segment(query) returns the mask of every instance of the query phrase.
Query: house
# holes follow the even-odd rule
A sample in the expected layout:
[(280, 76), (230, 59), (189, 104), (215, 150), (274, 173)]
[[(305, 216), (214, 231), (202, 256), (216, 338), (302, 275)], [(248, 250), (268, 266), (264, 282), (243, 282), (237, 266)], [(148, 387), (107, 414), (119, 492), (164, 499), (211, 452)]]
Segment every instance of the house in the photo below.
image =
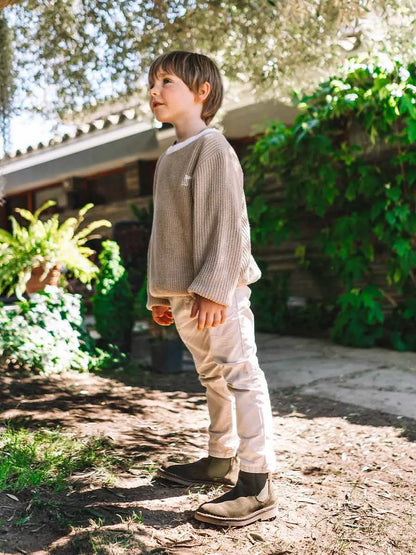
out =
[[(18, 151), (0, 161), (0, 173), (5, 179), (5, 202), (1, 207), (0, 226), (6, 227), (9, 217), (17, 207), (35, 210), (47, 200), (56, 200), (58, 211), (69, 214), (90, 201), (95, 205), (88, 218), (106, 218), (113, 222), (132, 218), (129, 202), (139, 207), (148, 205), (152, 192), (153, 175), (157, 158), (174, 140), (174, 129), (170, 126), (155, 127), (150, 113), (144, 114), (142, 107), (133, 107), (79, 126), (72, 134), (53, 139), (47, 144), (28, 147), (26, 151)], [(222, 129), (240, 157), (246, 152), (247, 144), (252, 143), (270, 120), (279, 120), (285, 123), (292, 123), (296, 114), (296, 109), (278, 101), (255, 102), (250, 98), (244, 101), (237, 100), (224, 108), (221, 123)]]

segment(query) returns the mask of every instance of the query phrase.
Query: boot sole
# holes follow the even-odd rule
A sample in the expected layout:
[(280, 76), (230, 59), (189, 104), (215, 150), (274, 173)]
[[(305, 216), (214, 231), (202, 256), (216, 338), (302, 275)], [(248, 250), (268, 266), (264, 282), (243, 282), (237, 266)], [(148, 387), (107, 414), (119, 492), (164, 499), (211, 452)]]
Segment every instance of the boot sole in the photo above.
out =
[(158, 469), (157, 478), (161, 478), (174, 483), (185, 486), (206, 486), (215, 487), (222, 486), (226, 489), (232, 489), (236, 484), (229, 484), (219, 481), (204, 481), (188, 480), (184, 478), (179, 477), (166, 471), (162, 469)]
[(248, 525), (259, 520), (269, 520), (277, 516), (277, 505), (272, 505), (274, 506), (265, 507), (245, 517), (237, 518), (230, 518), (217, 516), (198, 511), (194, 512), (194, 518), (199, 521), (220, 526), (239, 527)]

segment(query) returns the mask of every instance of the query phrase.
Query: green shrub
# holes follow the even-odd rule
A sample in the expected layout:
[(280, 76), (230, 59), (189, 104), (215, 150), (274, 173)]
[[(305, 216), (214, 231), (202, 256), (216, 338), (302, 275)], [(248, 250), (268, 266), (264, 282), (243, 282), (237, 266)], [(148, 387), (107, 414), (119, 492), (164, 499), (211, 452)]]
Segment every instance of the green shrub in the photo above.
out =
[(377, 287), (368, 286), (361, 290), (357, 289), (353, 289), (347, 293), (340, 296), (338, 300), (338, 304), (340, 308), (331, 331), (331, 337), (340, 344), (360, 347), (372, 347), (383, 335), (383, 329), (384, 315), (380, 302), (382, 295)]
[(146, 308), (147, 302), (147, 277), (146, 275), (136, 296), (134, 305), (135, 317), (138, 320), (149, 320), (151, 317), (151, 312)]
[(251, 300), (253, 311), (256, 321), (256, 330), (264, 332), (277, 332), (282, 333), (286, 330), (288, 311), (287, 305), (288, 295), (288, 275), (283, 273), (276, 276), (268, 277), (266, 276), (256, 283), (251, 286), (252, 291)]
[(270, 277), (264, 272), (265, 277), (251, 286), (252, 290), (251, 302), (256, 324), (256, 330), (261, 332), (278, 333), (285, 335), (320, 336), (328, 331), (334, 319), (334, 307), (321, 301), (310, 299), (305, 299), (305, 305), (291, 306), (291, 300), (289, 293), (290, 272), (281, 272)]
[(134, 323), (134, 299), (128, 281), (127, 273), (121, 260), (119, 246), (115, 241), (107, 240), (102, 243), (102, 250), (99, 256), (100, 268), (95, 286), (95, 293), (91, 299), (93, 312), (96, 324), (96, 329), (105, 343), (118, 345), (123, 350), (129, 350), (132, 330)]
[[(296, 239), (298, 249), (303, 251), (303, 268), (312, 267), (318, 251), (323, 262), (320, 281), (328, 284), (328, 291), (337, 291), (333, 298), (323, 299), (328, 304), (337, 306), (339, 311), (332, 333), (334, 340), (358, 346), (369, 346), (384, 340), (386, 323), (380, 314), (387, 314), (395, 304), (394, 297), (415, 296), (416, 243), (414, 239), (416, 232), (415, 192), (416, 188), (416, 64), (405, 65), (384, 57), (377, 60), (350, 60), (340, 74), (323, 83), (310, 95), (295, 96), (296, 103), (302, 111), (291, 128), (278, 122), (272, 123), (264, 136), (257, 141), (246, 164), (246, 172), (249, 178), (249, 213), (252, 224), (254, 247), (274, 242), (278, 246), (288, 239)], [(270, 201), (264, 191), (272, 175), (284, 185), (284, 197), (279, 205)], [(392, 345), (411, 347), (412, 342), (404, 339), (401, 331), (396, 335), (390, 326), (389, 335)], [(307, 224), (311, 249), (306, 245), (299, 246), (299, 239)], [(399, 325), (403, 327), (406, 311), (389, 320), (389, 326)], [(375, 273), (375, 266), (382, 269), (385, 278), (380, 281), (380, 272)]]
[(0, 355), (2, 360), (44, 373), (57, 373), (72, 369), (86, 371), (95, 363), (94, 350), (94, 342), (84, 327), (82, 312), (81, 296), (66, 293), (60, 288), (47, 286), (44, 291), (32, 295), (28, 300), (19, 302), (13, 308), (0, 307)]
[(408, 350), (412, 351), (416, 351), (416, 335), (415, 331), (416, 311), (416, 298), (412, 297), (413, 298), (408, 298), (398, 305), (386, 319), (385, 324), (385, 339), (386, 345), (400, 351), (404, 351)]
[(46, 374), (75, 370), (80, 371), (97, 370), (123, 365), (126, 361), (126, 356), (115, 346), (109, 345), (106, 350), (97, 348), (94, 340), (84, 325), (82, 300), (80, 295), (65, 293), (63, 289), (47, 285), (44, 291), (33, 294), (28, 300), (19, 302), (11, 307), (0, 306), (0, 364), (10, 364)]

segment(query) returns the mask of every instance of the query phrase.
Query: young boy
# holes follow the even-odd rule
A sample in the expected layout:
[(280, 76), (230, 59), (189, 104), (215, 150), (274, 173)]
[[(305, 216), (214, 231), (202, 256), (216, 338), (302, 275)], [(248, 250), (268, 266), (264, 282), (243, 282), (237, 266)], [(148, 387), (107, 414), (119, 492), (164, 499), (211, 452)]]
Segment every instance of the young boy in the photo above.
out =
[(161, 477), (180, 484), (222, 484), (232, 488), (220, 497), (200, 506), (194, 515), (196, 519), (217, 525), (240, 526), (275, 516), (276, 504), (271, 478), (275, 463), (272, 441), (272, 417), (267, 384), (257, 361), (253, 316), (250, 308), (248, 284), (260, 279), (260, 271), (251, 255), (249, 227), (243, 187), (243, 175), (237, 156), (222, 134), (208, 125), (221, 105), (223, 94), (221, 77), (215, 64), (205, 56), (191, 52), (175, 51), (156, 58), (149, 70), (150, 104), (157, 121), (172, 123), (175, 128), (177, 140), (159, 159), (156, 169), (154, 187), (154, 219), (148, 257), (148, 306), (156, 323), (167, 326), (175, 322), (181, 338), (192, 354), (202, 385), (206, 388), (207, 404), (210, 418), (208, 456), (192, 463), (170, 466), (159, 471)]

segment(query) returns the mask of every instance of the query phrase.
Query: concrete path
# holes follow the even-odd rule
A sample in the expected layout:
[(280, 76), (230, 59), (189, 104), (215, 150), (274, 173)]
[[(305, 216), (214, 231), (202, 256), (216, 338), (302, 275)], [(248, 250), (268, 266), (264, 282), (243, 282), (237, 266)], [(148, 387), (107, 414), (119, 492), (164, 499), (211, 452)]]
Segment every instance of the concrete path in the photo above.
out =
[(378, 348), (368, 349), (358, 349), (340, 346), (324, 340), (281, 336), (266, 334), (257, 334), (257, 340), (259, 360), (268, 380), (270, 390), (292, 387), (298, 388), (300, 393), (352, 404), (397, 415), (416, 419), (416, 353), (392, 351)]
[[(270, 390), (276, 390), (286, 388), (297, 388), (300, 393), (357, 405), (363, 407), (405, 417), (416, 419), (416, 353), (394, 351), (380, 348), (362, 349), (339, 346), (327, 340), (283, 336), (259, 333), (257, 337), (258, 354), (260, 362), (268, 381)], [(146, 364), (150, 364), (147, 338), (143, 338), (141, 343), (134, 342), (132, 357), (142, 359)], [(186, 351), (183, 366), (183, 371), (195, 371), (191, 355)]]

